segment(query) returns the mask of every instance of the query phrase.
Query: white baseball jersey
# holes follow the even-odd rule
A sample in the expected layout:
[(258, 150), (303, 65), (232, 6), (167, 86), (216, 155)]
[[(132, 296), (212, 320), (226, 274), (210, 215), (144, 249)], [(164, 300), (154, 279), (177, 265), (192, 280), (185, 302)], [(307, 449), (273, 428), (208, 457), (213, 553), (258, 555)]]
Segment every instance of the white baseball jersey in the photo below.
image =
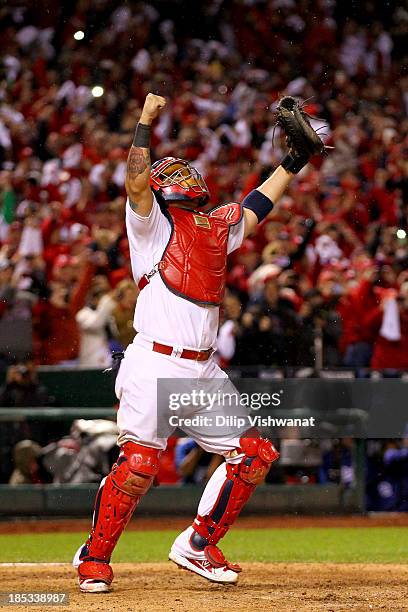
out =
[[(204, 350), (211, 347), (215, 348), (219, 317), (219, 308), (215, 306), (206, 306), (198, 305), (174, 294), (167, 288), (158, 273), (151, 278), (150, 282), (140, 293), (135, 310), (134, 329), (149, 339), (173, 346), (198, 350)], [(126, 223), (133, 275), (136, 282), (160, 261), (171, 234), (171, 227), (169, 221), (162, 213), (156, 199), (153, 194), (153, 207), (148, 217), (143, 217), (134, 212), (127, 201), (126, 206)], [(227, 249), (228, 254), (240, 247), (244, 238), (244, 218), (238, 224), (230, 227)]]

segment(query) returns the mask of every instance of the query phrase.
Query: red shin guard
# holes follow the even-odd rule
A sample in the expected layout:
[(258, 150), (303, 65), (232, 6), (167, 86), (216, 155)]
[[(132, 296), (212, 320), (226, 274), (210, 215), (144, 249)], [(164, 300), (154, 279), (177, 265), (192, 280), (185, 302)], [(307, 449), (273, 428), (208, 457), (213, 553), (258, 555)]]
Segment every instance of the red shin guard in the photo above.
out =
[(273, 462), (278, 459), (279, 454), (270, 441), (262, 438), (241, 438), (239, 453), (244, 453), (245, 455), (239, 464), (226, 464), (227, 476), (221, 488), (217, 499), (209, 514), (205, 516), (197, 516), (193, 524), (194, 531), (190, 539), (191, 546), (197, 550), (204, 550), (207, 546), (216, 545), (236, 519), (258, 484), (263, 482)]
[(86, 544), (81, 553), (81, 561), (100, 561), (109, 562), (113, 550), (119, 538), (129, 521), (142, 496), (148, 491), (158, 471), (160, 451), (131, 442), (127, 442), (123, 445), (118, 459), (111, 472), (101, 485), (96, 498), (92, 529)]

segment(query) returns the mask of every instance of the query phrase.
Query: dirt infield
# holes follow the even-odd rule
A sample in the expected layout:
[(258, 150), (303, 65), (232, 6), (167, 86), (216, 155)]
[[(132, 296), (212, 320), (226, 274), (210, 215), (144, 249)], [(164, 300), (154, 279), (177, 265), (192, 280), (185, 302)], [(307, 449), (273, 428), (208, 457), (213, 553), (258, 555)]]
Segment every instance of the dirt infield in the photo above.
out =
[[(334, 516), (330, 517), (324, 516), (320, 517), (312, 516), (244, 516), (239, 518), (233, 529), (260, 528), (281, 528), (334, 527), (408, 527), (408, 513), (388, 513), (369, 516)], [(87, 519), (61, 519), (45, 520), (31, 519), (0, 522), (0, 534), (47, 533), (89, 531), (91, 518)], [(143, 530), (184, 529), (191, 521), (191, 517), (143, 517), (136, 514), (126, 530)]]
[[(209, 583), (197, 576), (181, 570), (169, 562), (150, 564), (115, 564), (116, 579), (114, 592), (102, 595), (79, 593), (76, 587), (74, 571), (69, 565), (0, 566), (0, 573), (2, 577), (1, 591), (18, 591), (69, 592), (70, 606), (41, 607), (41, 612), (67, 611), (72, 612), (176, 612), (225, 612), (230, 609), (236, 612), (260, 611), (289, 612), (328, 612), (384, 610), (396, 612), (408, 610), (407, 595), (408, 567), (400, 565), (278, 564), (246, 563), (238, 586), (222, 586)], [(38, 606), (23, 607), (12, 606), (13, 610), (39, 610)]]

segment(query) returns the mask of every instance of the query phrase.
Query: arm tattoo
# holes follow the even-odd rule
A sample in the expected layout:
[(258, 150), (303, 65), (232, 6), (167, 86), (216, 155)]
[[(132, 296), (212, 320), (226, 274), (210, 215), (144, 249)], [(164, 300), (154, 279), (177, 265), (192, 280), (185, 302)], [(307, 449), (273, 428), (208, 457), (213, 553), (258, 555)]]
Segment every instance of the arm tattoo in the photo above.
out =
[(151, 165), (150, 160), (150, 154), (147, 149), (143, 149), (139, 147), (135, 147), (132, 145), (129, 155), (127, 163), (127, 174), (130, 180), (134, 180), (147, 169)]
[[(130, 151), (127, 162), (127, 179), (131, 181), (135, 180), (149, 168), (151, 167), (150, 154), (149, 150), (144, 148), (138, 147), (132, 145)], [(129, 198), (130, 207), (135, 211), (139, 206)], [(148, 178), (147, 180), (147, 187), (148, 185)]]
[(130, 199), (130, 196), (129, 198), (129, 204), (131, 208), (134, 212), (136, 212), (138, 208), (138, 204), (137, 204)]

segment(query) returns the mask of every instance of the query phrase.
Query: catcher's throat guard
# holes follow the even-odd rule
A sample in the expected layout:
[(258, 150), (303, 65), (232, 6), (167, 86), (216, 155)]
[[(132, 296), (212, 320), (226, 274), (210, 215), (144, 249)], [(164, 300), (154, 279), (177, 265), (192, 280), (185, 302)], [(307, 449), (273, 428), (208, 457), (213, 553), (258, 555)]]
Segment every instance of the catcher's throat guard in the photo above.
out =
[(185, 160), (179, 158), (167, 157), (157, 161), (152, 165), (150, 179), (151, 187), (154, 192), (158, 192), (167, 204), (176, 201), (185, 201), (187, 208), (190, 204), (193, 209), (204, 206), (208, 202), (210, 195), (208, 188), (204, 180), (198, 171)]

